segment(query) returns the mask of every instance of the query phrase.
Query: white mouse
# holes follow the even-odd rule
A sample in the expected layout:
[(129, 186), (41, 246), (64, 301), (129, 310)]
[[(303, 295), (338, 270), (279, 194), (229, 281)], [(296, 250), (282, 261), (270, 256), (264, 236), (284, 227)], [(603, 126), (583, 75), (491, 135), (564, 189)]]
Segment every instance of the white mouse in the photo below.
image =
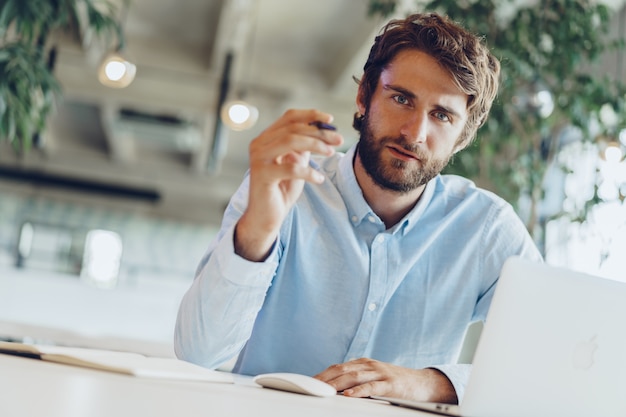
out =
[(336, 389), (327, 383), (312, 377), (300, 374), (292, 373), (268, 373), (258, 375), (253, 378), (254, 382), (266, 388), (269, 388), (297, 393), (321, 397), (326, 397), (336, 395), (337, 393)]

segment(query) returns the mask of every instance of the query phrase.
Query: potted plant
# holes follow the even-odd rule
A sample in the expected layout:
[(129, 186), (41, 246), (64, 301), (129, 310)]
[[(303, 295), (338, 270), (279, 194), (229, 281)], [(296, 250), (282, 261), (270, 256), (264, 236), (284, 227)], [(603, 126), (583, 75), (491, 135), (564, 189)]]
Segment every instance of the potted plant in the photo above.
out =
[(4, 0), (0, 8), (0, 142), (9, 141), (17, 153), (24, 153), (36, 142), (46, 123), (47, 118), (53, 106), (55, 96), (62, 90), (53, 73), (56, 51), (50, 40), (53, 34), (59, 31), (68, 31), (77, 36), (122, 36), (120, 25), (116, 17), (120, 8), (117, 2), (105, 0)]

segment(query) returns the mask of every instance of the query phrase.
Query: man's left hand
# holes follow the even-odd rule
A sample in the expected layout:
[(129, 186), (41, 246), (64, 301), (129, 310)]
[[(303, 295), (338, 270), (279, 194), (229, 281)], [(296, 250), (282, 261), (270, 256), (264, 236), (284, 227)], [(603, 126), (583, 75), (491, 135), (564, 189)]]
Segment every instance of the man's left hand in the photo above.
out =
[(347, 396), (354, 397), (385, 396), (420, 401), (431, 401), (457, 404), (458, 400), (453, 386), (449, 379), (439, 370), (430, 368), (422, 369), (411, 369), (366, 358), (363, 358), (340, 364), (333, 365), (314, 377), (328, 383)]

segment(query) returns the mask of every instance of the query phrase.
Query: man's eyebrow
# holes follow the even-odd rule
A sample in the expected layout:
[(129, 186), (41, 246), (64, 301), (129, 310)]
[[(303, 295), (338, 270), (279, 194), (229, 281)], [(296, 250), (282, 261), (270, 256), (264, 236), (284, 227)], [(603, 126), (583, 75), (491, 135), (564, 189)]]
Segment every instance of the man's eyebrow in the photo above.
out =
[(460, 114), (452, 109), (451, 108), (440, 105), (436, 105), (437, 110), (447, 113), (453, 116), (453, 118), (459, 118), (460, 116)]
[[(412, 92), (400, 86), (395, 85), (391, 84), (386, 84), (382, 86), (384, 89), (391, 90), (395, 91), (411, 99), (414, 99), (418, 96)], [(459, 113), (448, 107), (439, 104), (435, 106), (437, 110), (447, 113), (451, 115), (456, 118), (461, 116)]]
[(386, 89), (395, 91), (407, 97), (412, 99), (416, 98), (416, 95), (412, 92), (400, 86), (395, 85), (391, 84), (386, 84), (383, 86), (385, 90)]

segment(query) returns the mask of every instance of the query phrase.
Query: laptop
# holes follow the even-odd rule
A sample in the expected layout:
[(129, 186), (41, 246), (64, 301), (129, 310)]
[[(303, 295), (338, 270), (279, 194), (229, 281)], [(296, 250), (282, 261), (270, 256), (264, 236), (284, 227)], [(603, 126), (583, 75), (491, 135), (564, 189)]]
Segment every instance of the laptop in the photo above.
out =
[(458, 406), (410, 401), (376, 396), (393, 404), (446, 415), (469, 417), (593, 417), (626, 417), (626, 283), (610, 280), (540, 263), (536, 263), (514, 257), (505, 261), (486, 322), (474, 356), (473, 366), (462, 403)]

